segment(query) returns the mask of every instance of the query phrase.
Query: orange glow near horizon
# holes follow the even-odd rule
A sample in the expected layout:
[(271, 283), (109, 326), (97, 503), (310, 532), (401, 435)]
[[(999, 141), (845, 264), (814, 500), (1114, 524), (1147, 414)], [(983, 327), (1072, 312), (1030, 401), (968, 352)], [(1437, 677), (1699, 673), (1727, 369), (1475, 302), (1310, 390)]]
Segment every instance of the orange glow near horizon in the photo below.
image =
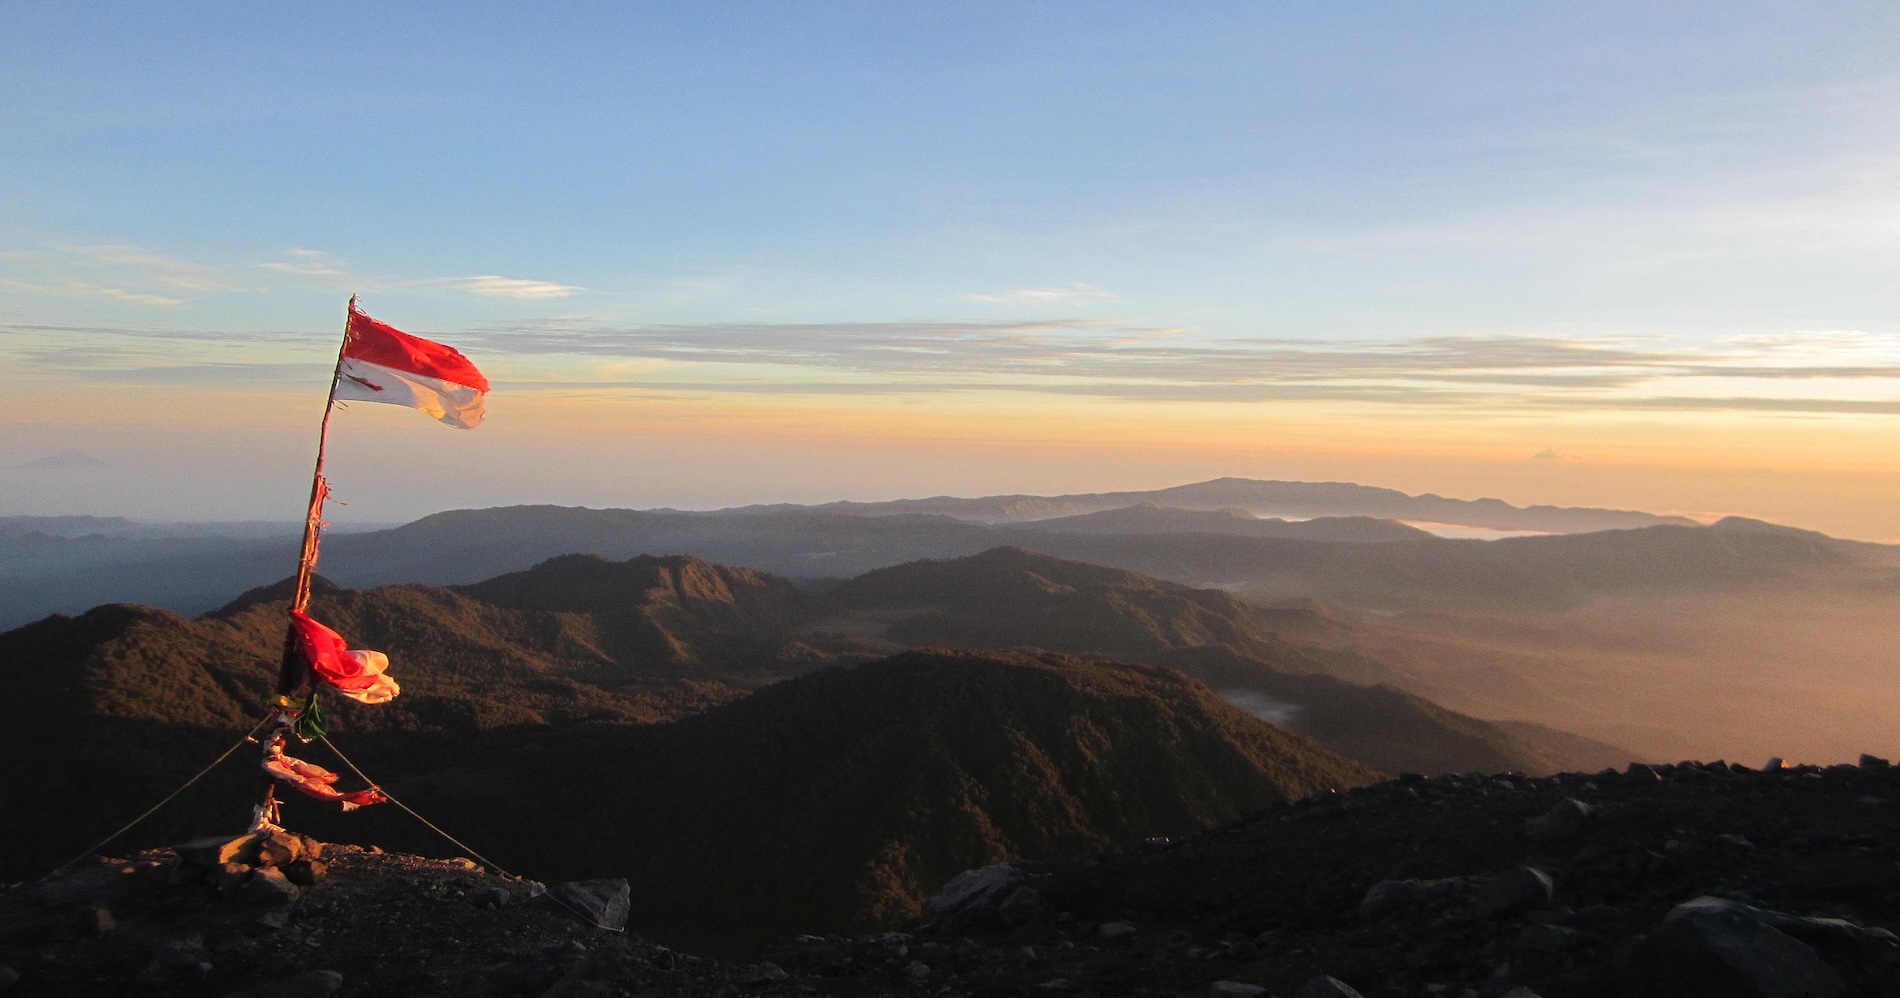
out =
[[(1875, 415), (1688, 412), (1449, 410), (1363, 403), (1134, 401), (995, 390), (858, 395), (575, 387), (500, 391), (491, 397), (489, 422), (473, 433), (449, 431), (406, 409), (359, 404), (340, 417), (333, 433), (332, 470), (341, 490), (361, 498), (344, 516), (393, 521), (443, 508), (520, 503), (706, 508), (764, 502), (958, 495), (1141, 490), (1224, 476), (1343, 481), (1466, 498), (1493, 497), (1517, 504), (1609, 506), (1699, 516), (1748, 515), (1860, 539), (1900, 541), (1900, 471), (1889, 458), (1900, 444), (1900, 419)], [(306, 393), (269, 389), (177, 390), (138, 385), (114, 389), (108, 406), (97, 394), (41, 384), (0, 401), (0, 417), (12, 430), (9, 464), (70, 445), (153, 479), (174, 473), (181, 480), (151, 487), (164, 508), (205, 509), (204, 516), (274, 518), (276, 492), (293, 497), (307, 462), (319, 408)], [(100, 495), (96, 510), (124, 513), (132, 496)], [(194, 480), (215, 494), (194, 501)]]

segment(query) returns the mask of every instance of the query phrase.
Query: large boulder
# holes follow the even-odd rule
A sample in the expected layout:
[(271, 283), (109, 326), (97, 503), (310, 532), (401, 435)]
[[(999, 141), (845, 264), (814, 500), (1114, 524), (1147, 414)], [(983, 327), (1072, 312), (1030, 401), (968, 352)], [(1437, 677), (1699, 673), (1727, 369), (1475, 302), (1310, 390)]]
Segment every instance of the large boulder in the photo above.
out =
[(628, 880), (615, 878), (568, 882), (544, 888), (543, 896), (548, 903), (566, 910), (598, 927), (618, 931), (623, 930), (630, 911), (631, 893)]
[(1848, 992), (1844, 981), (1810, 946), (1755, 917), (1734, 911), (1703, 910), (1677, 914), (1642, 939), (1633, 953), (1634, 991), (1645, 998), (1843, 998)]
[(956, 875), (923, 904), (922, 923), (944, 932), (957, 932), (967, 927), (1006, 927), (1027, 921), (1035, 912), (1036, 892), (1028, 886), (1028, 876), (1008, 862), (964, 871)]
[(1553, 842), (1571, 837), (1579, 831), (1592, 814), (1592, 807), (1573, 798), (1567, 798), (1544, 813), (1527, 820), (1522, 828), (1525, 836), (1535, 842)]
[(1820, 916), (1801, 916), (1755, 907), (1733, 900), (1708, 896), (1701, 896), (1678, 905), (1666, 916), (1665, 922), (1703, 915), (1726, 915), (1745, 918), (1764, 923), (1791, 936), (1811, 942), (1858, 942), (1868, 935), (1868, 929), (1846, 919)]
[(1555, 885), (1553, 878), (1542, 870), (1526, 866), (1495, 874), (1486, 880), (1478, 900), (1480, 913), (1487, 918), (1508, 918), (1549, 906), (1554, 899)]
[(1359, 914), (1365, 921), (1376, 921), (1392, 915), (1417, 909), (1447, 906), (1468, 900), (1472, 891), (1472, 879), (1460, 877), (1428, 880), (1386, 880), (1373, 884), (1359, 905)]

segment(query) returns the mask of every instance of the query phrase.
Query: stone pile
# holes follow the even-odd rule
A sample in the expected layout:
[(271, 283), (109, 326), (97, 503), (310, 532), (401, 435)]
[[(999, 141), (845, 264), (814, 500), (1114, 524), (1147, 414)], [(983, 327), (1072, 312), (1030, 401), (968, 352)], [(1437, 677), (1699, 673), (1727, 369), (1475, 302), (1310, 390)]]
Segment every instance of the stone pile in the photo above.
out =
[(329, 870), (322, 858), (324, 845), (313, 838), (274, 828), (235, 836), (201, 837), (174, 847), (178, 858), (167, 873), (170, 886), (204, 884), (215, 888), (220, 898), (274, 904), (294, 902), (302, 888), (313, 887)]

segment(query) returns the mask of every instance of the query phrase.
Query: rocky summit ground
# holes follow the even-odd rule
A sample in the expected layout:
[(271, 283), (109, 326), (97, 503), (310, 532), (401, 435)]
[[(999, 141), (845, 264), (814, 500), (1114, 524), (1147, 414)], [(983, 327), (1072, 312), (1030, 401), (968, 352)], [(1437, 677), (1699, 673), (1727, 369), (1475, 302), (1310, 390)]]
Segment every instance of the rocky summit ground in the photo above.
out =
[(1410, 777), (1266, 808), (1220, 829), (1115, 855), (1023, 863), (965, 873), (939, 894), (909, 931), (853, 938), (806, 936), (778, 940), (740, 960), (712, 961), (590, 926), (516, 881), (462, 860), (425, 859), (329, 845), (316, 869), (278, 857), (304, 888), (261, 866), (184, 869), (170, 850), (100, 861), (64, 875), (0, 890), (0, 992), (14, 996), (585, 996), (1012, 995), (1528, 998), (1900, 995), (1900, 790), (1900, 771), (1869, 757), (1861, 765), (1760, 771), (1719, 763), (1640, 767), (1594, 775)]

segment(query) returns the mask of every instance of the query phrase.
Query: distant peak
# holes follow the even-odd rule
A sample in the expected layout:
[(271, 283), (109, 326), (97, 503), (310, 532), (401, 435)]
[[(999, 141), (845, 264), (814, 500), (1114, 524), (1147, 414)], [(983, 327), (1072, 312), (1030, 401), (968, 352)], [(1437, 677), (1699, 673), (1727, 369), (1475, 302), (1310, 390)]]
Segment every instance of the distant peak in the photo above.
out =
[(474, 584), (449, 587), (461, 594), (496, 605), (550, 611), (588, 611), (647, 605), (657, 601), (678, 599), (729, 604), (764, 593), (780, 593), (792, 587), (785, 581), (750, 569), (720, 565), (692, 555), (641, 555), (622, 561), (587, 553), (553, 556), (524, 571), (503, 574)]
[(39, 471), (103, 471), (112, 470), (114, 465), (74, 449), (66, 449), (54, 454), (46, 456), (14, 466), (14, 470)]
[(1730, 515), (1722, 518), (1709, 525), (1709, 529), (1740, 533), (1774, 534), (1784, 536), (1822, 539), (1828, 536), (1820, 532), (1778, 524), (1754, 518)]
[[(237, 613), (255, 605), (281, 600), (286, 601), (290, 600), (295, 591), (296, 579), (294, 575), (272, 583), (248, 590), (212, 613), (216, 616), (226, 616)], [(311, 578), (311, 591), (313, 595), (323, 595), (341, 592), (341, 588), (320, 574), (313, 574)]]

